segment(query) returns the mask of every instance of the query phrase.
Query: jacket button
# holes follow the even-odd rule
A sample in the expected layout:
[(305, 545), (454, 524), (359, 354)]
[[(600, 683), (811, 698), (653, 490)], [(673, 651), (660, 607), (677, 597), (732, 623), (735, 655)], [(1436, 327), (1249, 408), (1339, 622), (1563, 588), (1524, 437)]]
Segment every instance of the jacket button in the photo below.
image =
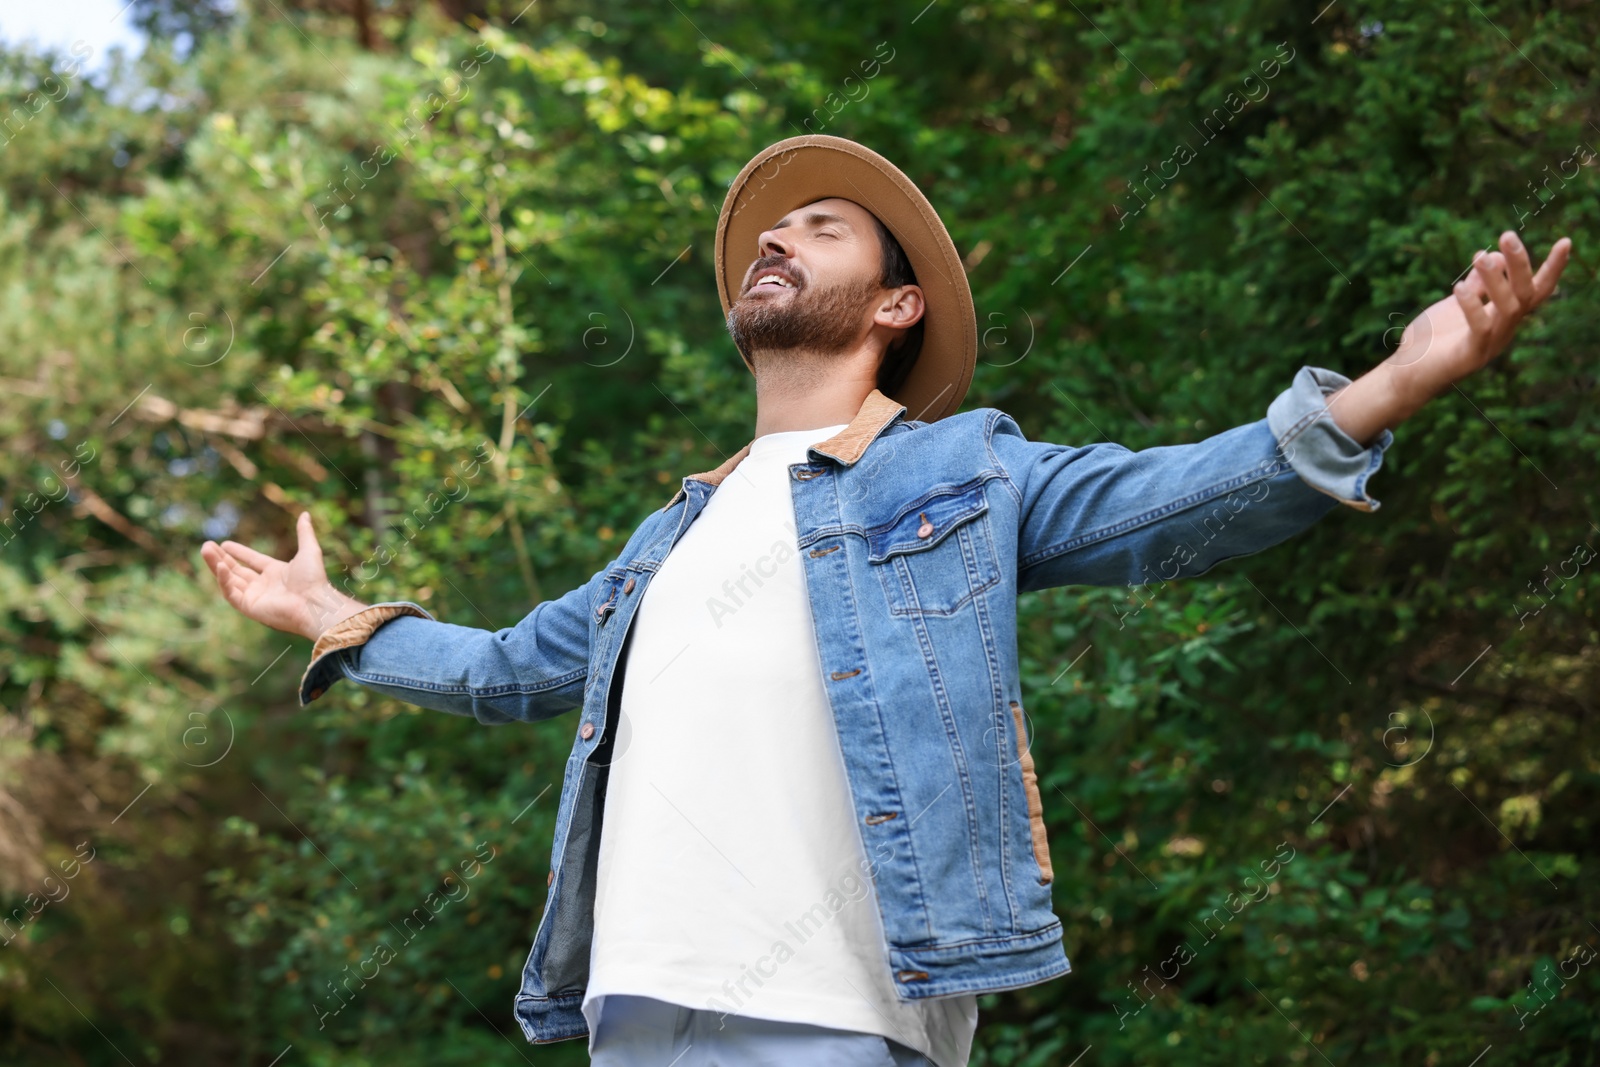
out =
[(917, 530), (917, 537), (924, 539), (931, 535), (934, 528), (930, 523), (924, 522)]
[(594, 725), (589, 722), (585, 722), (580, 731), (580, 736), (585, 740), (591, 738), (595, 731)]
[(547, 887), (553, 883), (553, 869), (548, 873), (547, 880)]
[(630, 594), (635, 585), (635, 579), (630, 576), (623, 586), (623, 594)]

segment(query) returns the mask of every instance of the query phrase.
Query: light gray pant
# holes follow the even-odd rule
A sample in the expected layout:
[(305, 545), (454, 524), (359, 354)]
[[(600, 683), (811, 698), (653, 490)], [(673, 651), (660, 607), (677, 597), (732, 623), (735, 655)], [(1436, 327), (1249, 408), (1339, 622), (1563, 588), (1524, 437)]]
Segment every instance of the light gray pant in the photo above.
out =
[(605, 997), (595, 1031), (590, 1062), (595, 1067), (840, 1067), (935, 1067), (930, 1059), (902, 1044), (882, 1036), (805, 1024), (753, 1018), (678, 1005), (647, 997), (613, 994)]

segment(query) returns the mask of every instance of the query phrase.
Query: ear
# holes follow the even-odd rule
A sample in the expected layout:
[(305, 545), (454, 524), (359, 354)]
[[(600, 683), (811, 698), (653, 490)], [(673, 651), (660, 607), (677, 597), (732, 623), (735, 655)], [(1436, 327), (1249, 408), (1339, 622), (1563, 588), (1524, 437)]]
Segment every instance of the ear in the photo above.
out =
[(916, 324), (923, 316), (925, 307), (922, 291), (919, 286), (913, 284), (886, 291), (876, 309), (873, 320), (875, 325), (898, 329), (906, 329)]

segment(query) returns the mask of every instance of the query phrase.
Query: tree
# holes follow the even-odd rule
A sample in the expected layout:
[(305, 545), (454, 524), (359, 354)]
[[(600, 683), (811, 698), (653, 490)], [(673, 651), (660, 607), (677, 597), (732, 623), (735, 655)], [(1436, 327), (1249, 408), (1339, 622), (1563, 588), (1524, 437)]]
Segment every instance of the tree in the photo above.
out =
[[(768, 8), (678, 0), (679, 11), (545, 1), (529, 12), (373, 4), (364, 41), (348, 7), (146, 4), (145, 94), (86, 84), (67, 55), (0, 57), (0, 287), (0, 727), (0, 908), (13, 917), (0, 962), (0, 1057), (7, 1062), (271, 1062), (289, 1045), (311, 1062), (517, 1062), (508, 1007), (541, 904), (564, 737), (538, 727), (502, 733), (345, 690), (302, 711), (293, 694), (309, 646), (242, 623), (208, 586), (197, 544), (226, 536), (287, 556), (300, 509), (315, 514), (333, 579), (361, 598), (416, 599), (447, 620), (498, 628), (588, 577), (678, 482), (748, 440), (754, 401), (710, 282), (712, 224), (729, 180), (758, 148), (803, 129), (854, 137), (894, 159), (933, 196), (968, 262), (985, 347), (967, 404), (1002, 406), (1042, 440), (1172, 444), (1253, 419), (1304, 362), (1356, 375), (1390, 351), (1402, 326), (1508, 225), (1541, 250), (1565, 232), (1579, 249), (1557, 296), (1498, 366), (1404, 425), (1372, 488), (1381, 512), (1333, 514), (1304, 537), (1186, 584), (1036, 593), (1022, 605), (1032, 735), (1073, 976), (984, 999), (974, 1063), (1066, 1063), (1092, 1043), (1097, 1063), (1469, 1062), (1489, 1045), (1529, 1065), (1594, 1059), (1590, 822), (1596, 817), (1593, 408), (1594, 65), (1597, 13), (1583, 6), (1334, 8), (810, 7), (775, 28)], [(584, 1062), (576, 1041), (540, 1050), (550, 1062)]]

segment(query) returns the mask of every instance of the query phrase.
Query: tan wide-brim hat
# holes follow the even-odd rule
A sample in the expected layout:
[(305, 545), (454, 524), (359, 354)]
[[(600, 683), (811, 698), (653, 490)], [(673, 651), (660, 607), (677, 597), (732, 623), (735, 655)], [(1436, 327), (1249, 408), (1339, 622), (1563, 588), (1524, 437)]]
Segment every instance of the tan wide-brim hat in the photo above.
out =
[(877, 217), (902, 245), (924, 295), (924, 334), (921, 351), (903, 385), (891, 399), (906, 406), (906, 418), (932, 422), (956, 412), (969, 387), (975, 366), (978, 338), (974, 305), (963, 264), (941, 219), (914, 183), (890, 161), (860, 144), (837, 136), (817, 134), (793, 137), (772, 145), (751, 159), (731, 184), (719, 217), (715, 243), (716, 282), (725, 315), (739, 294), (750, 264), (760, 256), (758, 237), (790, 211), (822, 198), (842, 198), (853, 202)]

